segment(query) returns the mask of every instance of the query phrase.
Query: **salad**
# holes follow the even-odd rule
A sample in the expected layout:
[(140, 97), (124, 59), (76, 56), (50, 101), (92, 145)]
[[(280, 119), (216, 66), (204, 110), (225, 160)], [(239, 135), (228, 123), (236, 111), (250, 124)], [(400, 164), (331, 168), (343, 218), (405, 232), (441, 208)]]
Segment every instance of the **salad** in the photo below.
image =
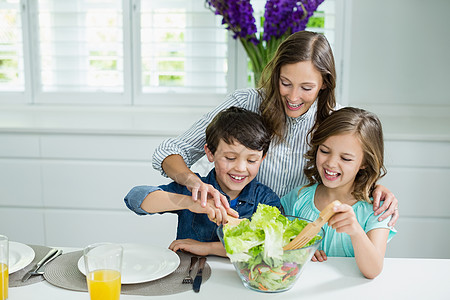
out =
[[(252, 288), (263, 291), (282, 291), (290, 288), (297, 278), (303, 265), (310, 260), (318, 246), (323, 236), (318, 235), (300, 249), (285, 251), (282, 248), (289, 243), (292, 239), (298, 235), (309, 222), (296, 218), (291, 221), (286, 217), (282, 215), (278, 208), (262, 204), (259, 204), (256, 211), (250, 220), (246, 219), (236, 226), (227, 225), (223, 226), (223, 242), (228, 256), (238, 272), (242, 280)], [(315, 247), (308, 247), (311, 245), (315, 245)]]

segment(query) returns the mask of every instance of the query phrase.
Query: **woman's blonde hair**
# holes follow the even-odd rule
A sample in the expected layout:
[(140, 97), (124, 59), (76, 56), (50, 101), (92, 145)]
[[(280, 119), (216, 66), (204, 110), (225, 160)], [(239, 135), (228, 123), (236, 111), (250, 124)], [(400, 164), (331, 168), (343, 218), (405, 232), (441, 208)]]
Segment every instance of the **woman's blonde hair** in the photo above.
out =
[(371, 203), (370, 196), (378, 180), (386, 174), (386, 170), (384, 166), (384, 145), (382, 127), (381, 123), (375, 114), (361, 109), (350, 107), (346, 107), (339, 110), (332, 112), (316, 129), (312, 134), (309, 144), (311, 148), (305, 155), (307, 162), (304, 171), (310, 183), (308, 187), (317, 182), (321, 183), (321, 179), (316, 164), (316, 157), (319, 146), (325, 142), (329, 137), (342, 134), (349, 133), (354, 134), (361, 144), (364, 155), (362, 163), (362, 167), (357, 174), (354, 183), (354, 190), (352, 193), (356, 200), (363, 200)]
[(281, 67), (288, 64), (292, 64), (304, 61), (311, 61), (314, 66), (322, 75), (324, 88), (320, 90), (318, 97), (317, 112), (314, 129), (326, 118), (335, 107), (336, 103), (335, 98), (336, 77), (335, 64), (332, 50), (325, 36), (321, 34), (307, 31), (299, 31), (291, 35), (281, 43), (272, 59), (266, 66), (263, 71), (259, 85), (258, 91), (263, 100), (260, 106), (260, 112), (268, 128), (273, 136), (279, 141), (283, 141), (285, 133), (285, 125), (287, 117), (279, 88)]

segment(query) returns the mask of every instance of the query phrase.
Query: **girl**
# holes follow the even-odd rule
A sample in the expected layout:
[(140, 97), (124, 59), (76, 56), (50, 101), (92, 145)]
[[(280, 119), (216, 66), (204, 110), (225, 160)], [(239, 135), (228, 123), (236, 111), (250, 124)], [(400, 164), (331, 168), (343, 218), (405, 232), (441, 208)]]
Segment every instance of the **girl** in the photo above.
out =
[(370, 196), (378, 179), (384, 176), (386, 172), (383, 162), (384, 152), (382, 127), (378, 118), (373, 114), (361, 109), (347, 107), (336, 111), (323, 121), (313, 133), (310, 143), (311, 149), (306, 153), (307, 163), (305, 169), (305, 174), (310, 183), (300, 188), (295, 189), (281, 199), (282, 206), (287, 215), (293, 215), (312, 220), (317, 219), (321, 210), (328, 204), (335, 200), (340, 200), (343, 204), (334, 208), (335, 214), (324, 227), (325, 236), (320, 249), (313, 257), (313, 261), (323, 261), (327, 256), (340, 256), (355, 257), (358, 267), (365, 277), (374, 278), (381, 272), (387, 243), (395, 234), (395, 229), (389, 227), (387, 220), (380, 222), (376, 220), (372, 207), (373, 200)]

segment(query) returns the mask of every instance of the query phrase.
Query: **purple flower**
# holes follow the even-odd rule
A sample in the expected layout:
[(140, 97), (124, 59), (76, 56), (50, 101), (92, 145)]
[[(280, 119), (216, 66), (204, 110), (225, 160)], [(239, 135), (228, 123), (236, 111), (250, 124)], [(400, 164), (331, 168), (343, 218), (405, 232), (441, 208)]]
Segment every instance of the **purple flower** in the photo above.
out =
[[(277, 39), (286, 34), (290, 34), (305, 29), (309, 19), (324, 0), (267, 0), (265, 7), (263, 31), (263, 40), (268, 41), (272, 38)], [(256, 45), (260, 42), (256, 37), (257, 29), (253, 12), (253, 8), (249, 0), (206, 0), (206, 4), (215, 14), (223, 16), (222, 24), (226, 24), (226, 29), (233, 31), (233, 38), (241, 38), (252, 42)]]
[(226, 29), (233, 31), (233, 38), (242, 38), (247, 39), (255, 43), (255, 44), (259, 42), (255, 36), (257, 29), (255, 23), (255, 19), (253, 15), (253, 8), (249, 0), (207, 0), (206, 3), (216, 15), (220, 15), (223, 17), (222, 24), (226, 24)]
[(265, 7), (263, 40), (268, 41), (272, 38), (279, 38), (284, 35), (300, 31), (305, 29), (309, 19), (317, 8), (324, 0), (267, 0)]

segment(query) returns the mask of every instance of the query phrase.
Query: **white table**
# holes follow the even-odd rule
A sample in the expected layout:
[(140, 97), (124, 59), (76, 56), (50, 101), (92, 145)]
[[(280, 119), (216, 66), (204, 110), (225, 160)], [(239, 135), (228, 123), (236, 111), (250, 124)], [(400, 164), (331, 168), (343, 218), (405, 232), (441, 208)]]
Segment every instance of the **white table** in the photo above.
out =
[[(361, 275), (353, 258), (330, 258), (325, 262), (310, 262), (306, 267), (295, 286), (287, 292), (268, 294), (248, 290), (243, 285), (229, 260), (225, 258), (215, 257), (208, 257), (208, 262), (212, 270), (211, 278), (201, 286), (200, 293), (196, 294), (192, 291), (166, 296), (156, 296), (160, 299), (186, 299), (207, 300), (230, 299), (234, 300), (245, 299), (306, 299), (310, 300), (323, 299), (357, 299), (362, 300), (379, 299), (425, 299), (429, 300), (450, 299), (450, 259), (410, 259), (386, 258), (383, 271), (378, 277), (373, 280), (366, 279)], [(9, 289), (9, 300), (51, 300), (55, 299), (74, 300), (89, 300), (88, 292), (76, 292), (56, 287), (44, 281), (36, 284)], [(121, 300), (141, 300), (150, 297), (144, 296), (121, 295)], [(64, 249), (66, 253), (76, 249)]]

